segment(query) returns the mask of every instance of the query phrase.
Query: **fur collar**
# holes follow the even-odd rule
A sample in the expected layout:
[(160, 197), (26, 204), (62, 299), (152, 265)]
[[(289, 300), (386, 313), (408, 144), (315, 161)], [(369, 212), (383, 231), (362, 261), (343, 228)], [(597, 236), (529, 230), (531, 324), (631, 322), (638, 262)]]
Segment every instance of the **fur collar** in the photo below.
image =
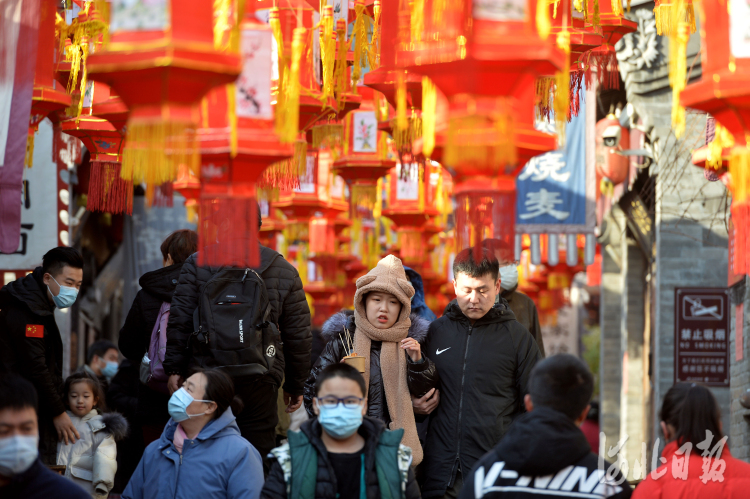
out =
[[(346, 310), (335, 314), (326, 321), (323, 326), (321, 332), (321, 336), (326, 344), (339, 335), (346, 327), (351, 333), (355, 332), (356, 328), (354, 324), (353, 311)], [(410, 316), (411, 322), (411, 326), (408, 333), (408, 337), (414, 338), (422, 344), (426, 338), (430, 322), (413, 313)]]
[(104, 430), (112, 435), (116, 441), (123, 440), (128, 434), (129, 428), (127, 420), (122, 414), (115, 412), (109, 412), (101, 415), (101, 419), (105, 426)]

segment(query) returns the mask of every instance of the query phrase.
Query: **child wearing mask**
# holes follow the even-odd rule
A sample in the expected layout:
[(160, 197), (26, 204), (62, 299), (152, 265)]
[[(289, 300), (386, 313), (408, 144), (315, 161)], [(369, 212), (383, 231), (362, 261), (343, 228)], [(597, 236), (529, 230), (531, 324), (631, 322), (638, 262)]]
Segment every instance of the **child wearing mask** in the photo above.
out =
[(313, 499), (403, 497), (410, 499), (420, 498), (420, 493), (411, 466), (412, 452), (407, 446), (400, 444), (404, 430), (387, 431), (381, 421), (365, 416), (367, 405), (365, 380), (355, 368), (344, 363), (335, 363), (328, 366), (319, 373), (314, 388), (313, 410), (316, 417), (303, 423), (300, 432), (289, 431), (288, 442), (272, 451), (272, 466), (261, 493), (262, 499), (308, 498)]
[(383, 422), (388, 429), (404, 429), (403, 443), (411, 449), (415, 466), (421, 462), (423, 455), (416, 428), (411, 396), (422, 397), (436, 386), (438, 378), (434, 364), (421, 351), (420, 342), (425, 340), (429, 324), (426, 320), (411, 314), (411, 298), (414, 294), (414, 288), (407, 279), (401, 260), (390, 254), (380, 261), (376, 267), (357, 280), (353, 313), (341, 312), (330, 318), (323, 327), (322, 335), (327, 344), (322, 354), (312, 369), (304, 390), (305, 407), (310, 417), (315, 418), (314, 402), (318, 378), (325, 367), (339, 363), (352, 351), (365, 359), (365, 394), (367, 399), (366, 414)]
[(64, 401), (69, 416), (81, 437), (74, 443), (65, 443), (61, 441), (58, 445), (57, 464), (66, 466), (65, 475), (90, 493), (93, 498), (102, 499), (107, 497), (114, 484), (114, 479), (117, 468), (116, 457), (116, 441), (126, 437), (128, 425), (124, 417), (117, 413), (104, 413), (105, 403), (99, 382), (95, 377), (85, 372), (77, 372), (67, 378), (64, 385)]

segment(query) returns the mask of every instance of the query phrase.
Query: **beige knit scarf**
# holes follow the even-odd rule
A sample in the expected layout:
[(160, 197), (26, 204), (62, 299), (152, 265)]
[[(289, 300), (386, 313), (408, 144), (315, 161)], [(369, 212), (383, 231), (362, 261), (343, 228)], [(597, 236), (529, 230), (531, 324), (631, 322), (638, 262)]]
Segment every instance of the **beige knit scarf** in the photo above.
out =
[[(400, 347), (400, 341), (407, 337), (411, 325), (410, 314), (411, 310), (410, 299), (414, 292), (406, 278), (401, 261), (392, 256), (388, 256), (366, 275), (358, 279), (354, 315), (356, 327), (354, 338), (354, 352), (365, 357), (365, 381), (369, 392), (371, 341), (382, 341), (380, 358), (382, 381), (391, 422), (389, 430), (404, 428), (402, 443), (412, 449), (413, 467), (422, 462), (423, 454), (417, 432), (410, 393), (407, 382), (407, 365), (406, 354)], [(398, 320), (390, 329), (376, 329), (366, 318), (364, 296), (371, 291), (380, 291), (392, 294), (402, 302), (402, 308)]]

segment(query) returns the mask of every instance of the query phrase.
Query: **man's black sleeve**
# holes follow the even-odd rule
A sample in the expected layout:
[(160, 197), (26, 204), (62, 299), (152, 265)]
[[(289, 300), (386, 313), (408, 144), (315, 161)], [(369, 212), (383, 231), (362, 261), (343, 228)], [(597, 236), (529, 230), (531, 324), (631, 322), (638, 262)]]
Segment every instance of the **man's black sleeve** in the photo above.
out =
[(311, 321), (311, 315), (299, 275), (295, 272), (291, 277), (292, 283), (291, 288), (283, 301), (281, 314), (279, 318), (279, 328), (283, 344), (283, 350), (285, 362), (285, 373), (284, 390), (294, 396), (301, 395), (310, 372), (312, 342)]
[(199, 294), (197, 276), (198, 268), (196, 262), (197, 254), (193, 254), (185, 261), (180, 274), (179, 281), (172, 298), (169, 319), (167, 329), (167, 342), (163, 366), (166, 374), (176, 373), (185, 374), (189, 362), (187, 347), (189, 338), (193, 331), (193, 315), (198, 306), (198, 298)]

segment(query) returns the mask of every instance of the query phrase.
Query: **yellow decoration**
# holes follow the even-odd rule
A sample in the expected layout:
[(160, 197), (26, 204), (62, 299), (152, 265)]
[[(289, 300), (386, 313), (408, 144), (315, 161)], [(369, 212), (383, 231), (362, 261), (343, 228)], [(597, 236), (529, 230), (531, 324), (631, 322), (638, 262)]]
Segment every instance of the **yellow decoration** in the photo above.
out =
[(686, 86), (687, 63), (686, 56), (686, 52), (689, 35), (689, 26), (687, 22), (681, 22), (675, 34), (669, 37), (669, 81), (672, 88), (672, 124), (676, 138), (680, 138), (684, 132), (685, 128), (685, 109), (680, 103), (680, 95)]
[(435, 143), (436, 114), (437, 96), (437, 92), (435, 84), (427, 77), (423, 77), (422, 82), (422, 131), (423, 145), (422, 149), (423, 155), (429, 159), (434, 151)]
[(546, 40), (551, 32), (551, 22), (549, 18), (549, 12), (548, 10), (549, 0), (538, 0), (536, 12), (536, 25), (539, 35), (542, 40)]
[(296, 141), (299, 128), (299, 100), (301, 87), (300, 80), (300, 67), (306, 32), (306, 28), (295, 28), (293, 34), (291, 65), (289, 69), (288, 75), (284, 77), (284, 81), (283, 92), (280, 88), (279, 97), (276, 109), (276, 129), (280, 142), (285, 143), (290, 143)]
[(670, 0), (670, 2), (664, 1), (660, 2), (659, 5), (654, 7), (654, 11), (657, 33), (659, 35), (669, 36), (676, 35), (680, 24), (684, 22), (688, 24), (690, 34), (695, 33), (696, 27), (694, 8), (692, 3), (687, 3), (686, 0)]
[(750, 193), (750, 150), (744, 146), (733, 147), (731, 154), (729, 164), (729, 171), (731, 179), (730, 187), (732, 194), (732, 202), (733, 206), (736, 204), (746, 202)]
[(370, 68), (370, 70), (378, 69), (380, 65), (380, 45), (381, 15), (382, 9), (380, 0), (375, 0), (374, 7), (374, 14), (375, 16), (373, 24), (373, 32), (372, 39), (370, 43), (370, 48), (368, 52), (368, 57)]
[(167, 119), (139, 120), (131, 118), (128, 123), (127, 139), (123, 154), (121, 177), (127, 180), (133, 180), (135, 184), (145, 182), (149, 185), (157, 186), (176, 179), (179, 165), (185, 164), (197, 175), (199, 171), (199, 146), (194, 123)]
[(706, 167), (710, 167), (714, 169), (719, 169), (722, 165), (722, 153), (724, 148), (730, 148), (734, 146), (734, 139), (731, 133), (717, 122), (715, 126), (715, 135), (713, 140), (708, 145), (706, 161)]
[(397, 131), (405, 131), (408, 127), (408, 122), (406, 108), (407, 104), (406, 87), (406, 75), (405, 71), (399, 71), (397, 76), (396, 101), (397, 106), (396, 127), (395, 127)]
[(554, 110), (558, 136), (558, 143), (561, 148), (565, 143), (565, 130), (570, 103), (570, 98), (569, 94), (570, 88), (570, 32), (564, 29), (557, 36), (557, 45), (565, 54), (562, 69), (556, 73), (555, 80), (555, 87)]
[[(370, 60), (371, 54), (370, 44), (368, 42), (368, 34), (373, 25), (373, 20), (367, 13), (365, 3), (356, 2), (355, 6), (356, 18), (353, 28), (353, 32), (355, 40), (354, 53), (354, 64), (352, 70), (352, 82), (358, 82), (361, 76), (363, 66), (368, 65), (368, 61), (370, 66), (374, 65), (374, 60)], [(375, 37), (373, 33), (373, 41)]]
[(334, 91), (337, 99), (338, 108), (343, 109), (347, 87), (347, 73), (346, 71), (347, 65), (346, 22), (338, 22), (336, 28), (336, 32), (338, 44), (338, 49), (336, 59), (334, 79), (335, 83)]
[(334, 97), (334, 80), (335, 52), (336, 42), (333, 36), (334, 31), (333, 18), (333, 10), (332, 6), (324, 6), (320, 24), (320, 41), (323, 85), (322, 86), (322, 97), (326, 99)]
[(617, 16), (621, 16), (623, 15), (623, 11), (622, 7), (621, 0), (611, 0), (611, 7), (613, 14)]

